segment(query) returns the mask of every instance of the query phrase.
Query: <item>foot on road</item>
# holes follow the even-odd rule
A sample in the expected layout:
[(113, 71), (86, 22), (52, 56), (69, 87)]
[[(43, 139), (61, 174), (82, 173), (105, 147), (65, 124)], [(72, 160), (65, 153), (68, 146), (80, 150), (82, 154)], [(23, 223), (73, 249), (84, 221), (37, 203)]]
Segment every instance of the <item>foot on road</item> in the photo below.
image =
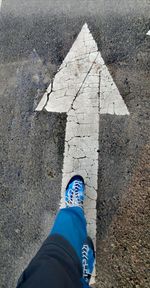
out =
[(85, 186), (84, 179), (79, 175), (74, 175), (70, 180), (66, 188), (65, 197), (66, 208), (67, 207), (79, 207), (83, 208), (83, 204), (85, 196), (84, 191), (85, 193)]

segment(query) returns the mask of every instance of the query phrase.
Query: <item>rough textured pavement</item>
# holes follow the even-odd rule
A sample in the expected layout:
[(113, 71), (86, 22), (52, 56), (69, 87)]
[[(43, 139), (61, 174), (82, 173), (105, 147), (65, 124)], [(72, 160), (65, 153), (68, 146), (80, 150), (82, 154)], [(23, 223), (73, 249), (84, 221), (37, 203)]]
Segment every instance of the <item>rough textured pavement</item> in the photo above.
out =
[(149, 59), (150, 37), (145, 35), (149, 29), (149, 1), (116, 1), (62, 1), (26, 1), (26, 6), (16, 0), (11, 1), (3, 0), (0, 22), (0, 56), (1, 136), (1, 198), (0, 247), (1, 251), (0, 278), (0, 287), (15, 287), (18, 276), (34, 254), (48, 233), (53, 221), (59, 205), (61, 186), (66, 116), (55, 113), (35, 112), (35, 108), (49, 83), (74, 41), (86, 20), (112, 76), (130, 112), (130, 117), (105, 115), (100, 115), (99, 154), (99, 169), (97, 215), (97, 287), (108, 288), (149, 287), (150, 279), (148, 272), (149, 266), (149, 196), (148, 192), (149, 180), (149, 135), (148, 131), (149, 121), (148, 99), (150, 86), (149, 81)]

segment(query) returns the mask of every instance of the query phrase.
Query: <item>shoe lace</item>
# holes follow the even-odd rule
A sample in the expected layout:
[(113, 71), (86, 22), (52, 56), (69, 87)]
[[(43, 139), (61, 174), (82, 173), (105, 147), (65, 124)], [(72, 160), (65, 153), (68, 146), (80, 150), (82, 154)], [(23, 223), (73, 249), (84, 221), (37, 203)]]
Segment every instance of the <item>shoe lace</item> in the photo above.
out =
[(73, 190), (76, 192), (78, 192), (79, 189), (82, 188), (82, 182), (80, 181), (75, 180), (73, 184)]
[(78, 202), (81, 202), (79, 198), (79, 189), (83, 188), (82, 187), (82, 183), (79, 181), (75, 180), (73, 184), (73, 187), (70, 189), (69, 190), (68, 196), (69, 195), (67, 198), (69, 199), (67, 199), (70, 204), (76, 204), (76, 205), (80, 203)]
[[(82, 260), (83, 274), (83, 278), (86, 278), (84, 279), (88, 278), (88, 277), (90, 273), (89, 274), (88, 260), (89, 246), (86, 244), (84, 244), (82, 248)], [(87, 280), (88, 282), (88, 279)]]

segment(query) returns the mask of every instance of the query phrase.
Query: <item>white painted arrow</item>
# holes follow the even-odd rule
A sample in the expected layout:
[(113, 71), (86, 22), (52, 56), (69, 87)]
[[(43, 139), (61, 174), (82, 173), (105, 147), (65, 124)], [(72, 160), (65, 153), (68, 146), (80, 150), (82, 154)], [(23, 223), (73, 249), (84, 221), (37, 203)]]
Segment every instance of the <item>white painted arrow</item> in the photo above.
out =
[[(96, 44), (88, 28), (87, 24), (85, 24), (65, 59), (59, 69), (52, 83), (48, 88), (37, 108), (36, 111), (41, 111), (43, 108), (50, 112), (67, 112), (67, 120), (65, 140), (65, 146), (62, 183), (61, 198), (61, 207), (64, 207), (64, 194), (65, 188), (70, 178), (71, 177), (76, 174), (80, 174), (84, 177), (86, 185), (86, 197), (84, 210), (86, 215), (88, 232), (96, 245), (96, 209), (98, 173), (98, 160), (99, 138), (99, 114), (104, 114), (129, 115), (128, 110), (103, 60)], [(95, 282), (95, 275), (93, 275), (92, 282)]]

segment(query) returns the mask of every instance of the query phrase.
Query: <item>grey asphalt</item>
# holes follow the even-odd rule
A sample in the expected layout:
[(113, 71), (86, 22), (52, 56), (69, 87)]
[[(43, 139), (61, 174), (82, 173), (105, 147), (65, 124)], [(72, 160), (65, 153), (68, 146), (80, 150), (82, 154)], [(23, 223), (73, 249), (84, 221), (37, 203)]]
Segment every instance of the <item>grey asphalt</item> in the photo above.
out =
[(84, 23), (87, 22), (105, 61), (122, 96), (130, 112), (130, 117), (105, 115), (100, 117), (98, 197), (97, 206), (97, 273), (96, 286), (103, 288), (149, 287), (150, 277), (148, 273), (149, 245), (149, 197), (148, 193), (149, 127), (149, 110), (148, 101), (150, 88), (149, 67), (150, 38), (146, 34), (150, 28), (149, 13), (150, 6), (148, 1), (144, 0), (140, 1), (131, 0), (121, 1), (113, 0), (75, 1), (71, 0), (57, 1), (40, 0), (35, 1), (3, 0), (0, 18), (0, 65), (1, 133), (0, 137), (1, 147), (1, 194), (0, 209), (1, 213), (0, 230), (0, 250), (1, 254), (0, 275), (0, 287), (15, 287), (17, 279), (47, 235), (51, 227), (59, 206), (65, 134), (66, 114), (35, 112), (35, 108), (49, 83), (66, 55)]

